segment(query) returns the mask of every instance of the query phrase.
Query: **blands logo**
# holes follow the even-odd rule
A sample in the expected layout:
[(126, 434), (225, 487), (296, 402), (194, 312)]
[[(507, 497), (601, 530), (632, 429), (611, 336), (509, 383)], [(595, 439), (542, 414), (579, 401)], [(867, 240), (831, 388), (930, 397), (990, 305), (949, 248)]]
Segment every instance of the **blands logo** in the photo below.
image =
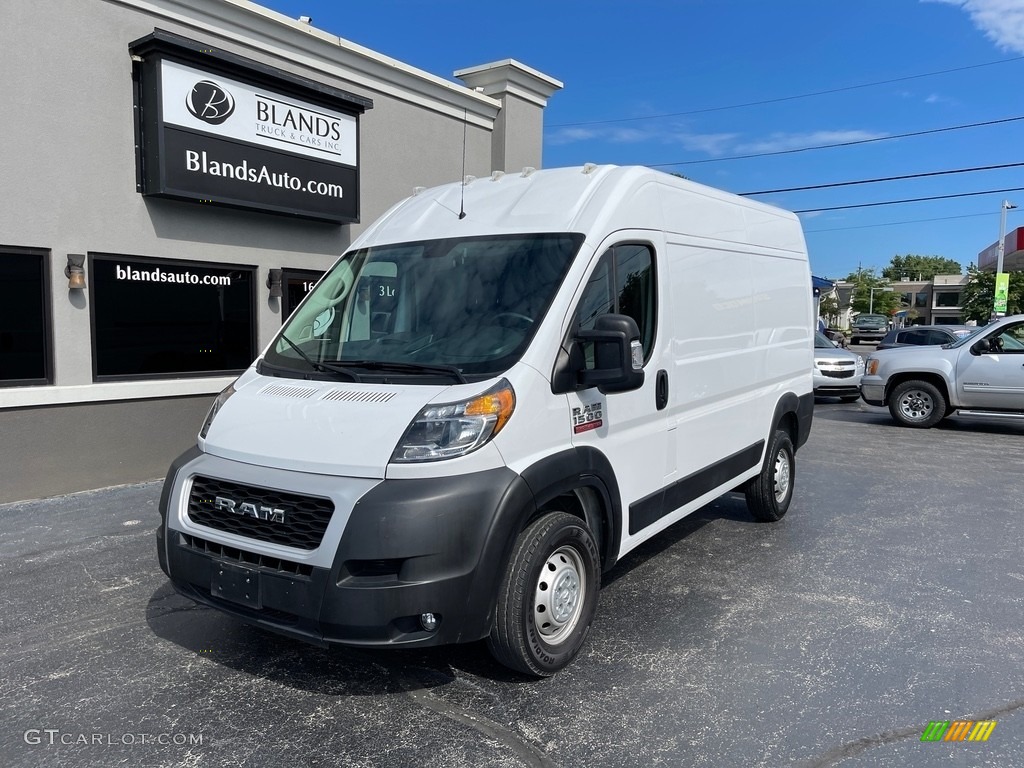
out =
[(186, 106), (192, 116), (211, 125), (219, 125), (226, 121), (234, 111), (235, 107), (234, 99), (229, 92), (213, 81), (205, 80), (196, 83), (186, 97)]
[(299, 98), (176, 62), (165, 60), (160, 62), (161, 117), (165, 126), (177, 126), (207, 134), (215, 138), (261, 146), (333, 164), (357, 166), (357, 120), (355, 116), (305, 101)]

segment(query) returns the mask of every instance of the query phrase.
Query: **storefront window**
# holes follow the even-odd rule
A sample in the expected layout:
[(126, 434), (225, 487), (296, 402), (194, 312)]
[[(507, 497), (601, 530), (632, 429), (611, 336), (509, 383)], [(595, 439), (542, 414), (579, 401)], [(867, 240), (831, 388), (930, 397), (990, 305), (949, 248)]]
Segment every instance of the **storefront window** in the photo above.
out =
[(47, 255), (45, 251), (0, 246), (0, 284), (5, 294), (0, 304), (0, 386), (21, 386), (52, 384), (51, 343), (47, 270)]
[(960, 300), (960, 292), (937, 292), (935, 295), (935, 300), (934, 305), (937, 307), (958, 307)]
[(282, 276), (283, 289), (282, 304), (282, 321), (288, 318), (294, 310), (310, 291), (324, 273), (317, 271), (296, 270), (284, 269)]
[(256, 356), (255, 293), (255, 267), (93, 254), (90, 259), (90, 287), (93, 322), (94, 372), (95, 380), (200, 375), (219, 375), (243, 371)]

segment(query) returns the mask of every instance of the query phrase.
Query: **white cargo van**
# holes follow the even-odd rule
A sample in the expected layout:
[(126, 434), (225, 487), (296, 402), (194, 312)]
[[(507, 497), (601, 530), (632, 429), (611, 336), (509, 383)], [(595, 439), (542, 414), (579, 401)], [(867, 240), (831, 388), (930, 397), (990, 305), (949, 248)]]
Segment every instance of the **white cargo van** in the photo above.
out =
[(578, 655), (595, 615), (602, 574), (637, 545), (724, 493), (741, 489), (755, 519), (778, 520), (792, 501), (796, 449), (807, 439), (812, 420), (813, 291), (801, 227), (793, 214), (645, 168), (591, 166), (501, 174), (421, 191), (398, 204), (367, 230), (325, 275), (253, 366), (217, 398), (193, 448), (172, 463), (161, 498), (160, 564), (180, 593), (252, 623), (318, 644), (422, 646), (486, 639), (497, 660), (534, 676), (552, 675)]

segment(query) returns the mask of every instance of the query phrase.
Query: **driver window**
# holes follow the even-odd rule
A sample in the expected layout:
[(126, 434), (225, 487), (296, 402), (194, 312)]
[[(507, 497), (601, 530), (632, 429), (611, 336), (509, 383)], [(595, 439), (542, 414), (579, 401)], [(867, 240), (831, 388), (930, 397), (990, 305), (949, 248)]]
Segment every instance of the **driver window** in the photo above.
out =
[(593, 329), (597, 317), (602, 314), (617, 313), (632, 317), (638, 325), (645, 361), (649, 356), (653, 346), (655, 326), (655, 287), (652, 251), (648, 245), (616, 245), (605, 252), (591, 276), (581, 298), (578, 311), (579, 327), (584, 330)]
[(1024, 324), (1016, 324), (1005, 328), (1000, 335), (992, 340), (994, 342), (999, 341), (999, 351), (1010, 354), (1024, 354)]

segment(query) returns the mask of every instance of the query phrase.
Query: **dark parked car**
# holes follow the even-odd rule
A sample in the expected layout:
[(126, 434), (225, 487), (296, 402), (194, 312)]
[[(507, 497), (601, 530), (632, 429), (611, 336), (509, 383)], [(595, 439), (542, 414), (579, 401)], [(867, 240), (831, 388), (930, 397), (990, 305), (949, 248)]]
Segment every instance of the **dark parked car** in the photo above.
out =
[(960, 325), (920, 325), (894, 329), (888, 332), (878, 345), (878, 349), (909, 346), (941, 345), (954, 342), (966, 335), (969, 335), (978, 329)]

